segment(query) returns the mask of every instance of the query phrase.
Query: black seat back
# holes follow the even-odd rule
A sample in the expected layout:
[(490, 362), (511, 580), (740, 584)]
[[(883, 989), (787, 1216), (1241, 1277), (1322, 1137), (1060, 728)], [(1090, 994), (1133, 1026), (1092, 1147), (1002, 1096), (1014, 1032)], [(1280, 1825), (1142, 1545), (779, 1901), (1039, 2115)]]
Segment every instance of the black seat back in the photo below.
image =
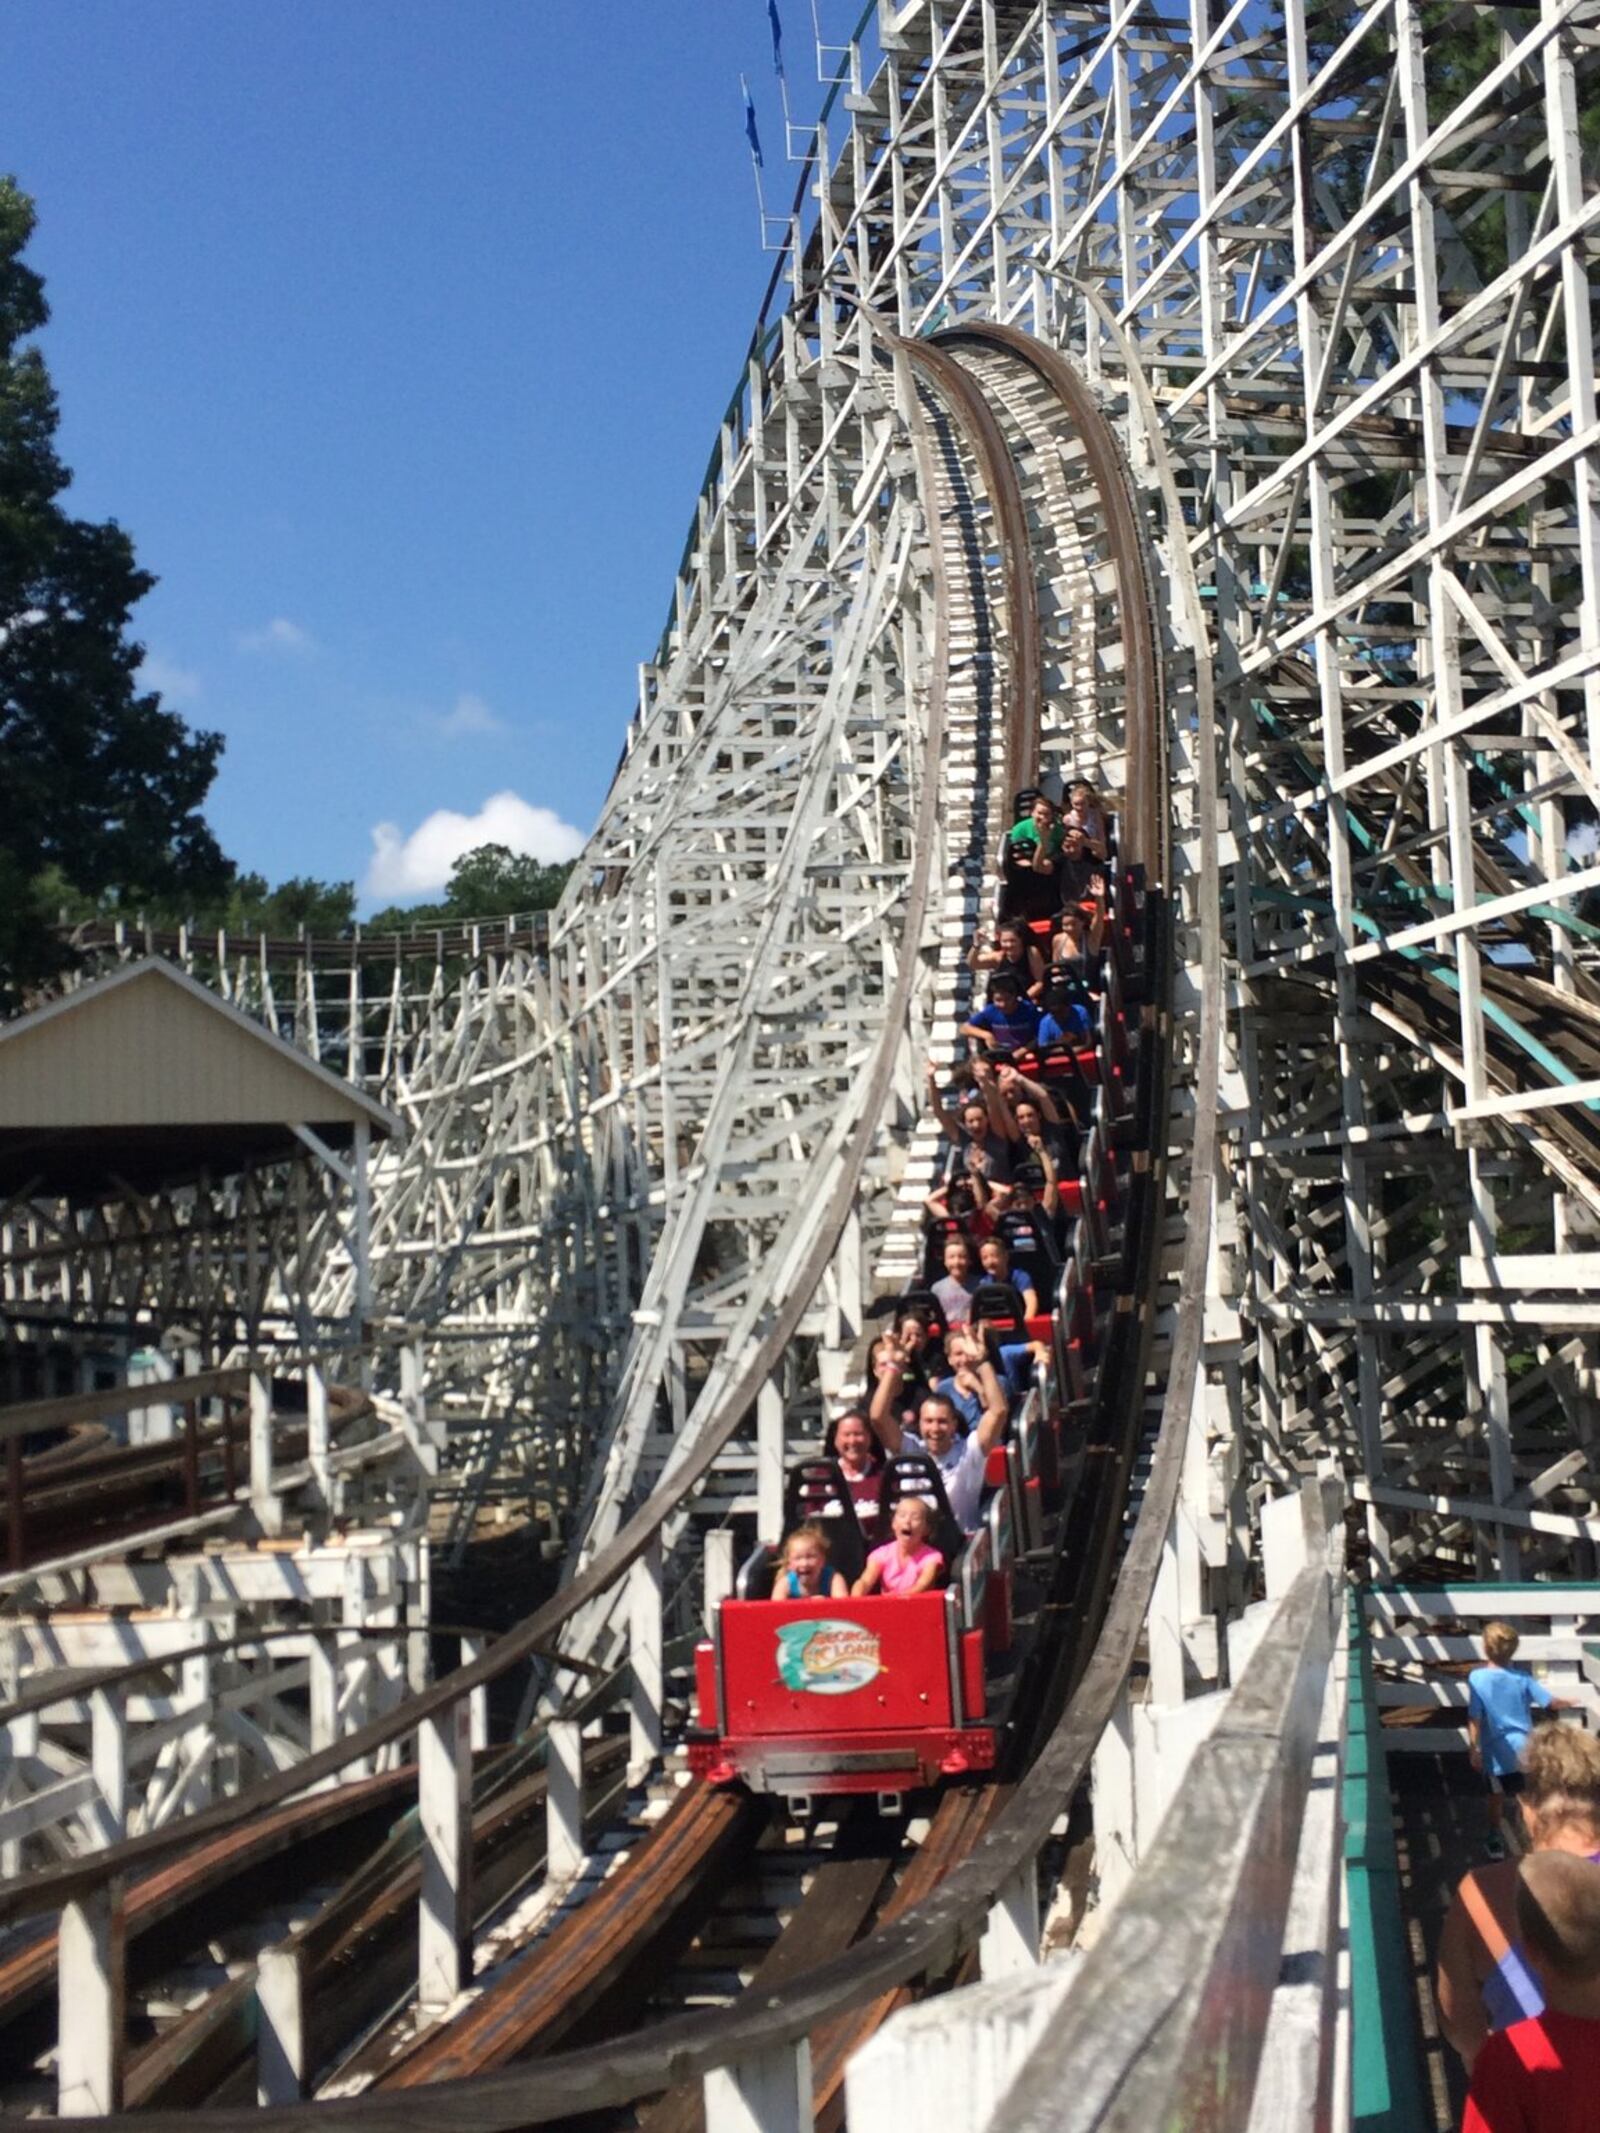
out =
[(832, 1458), (813, 1458), (798, 1463), (787, 1474), (785, 1492), (785, 1533), (806, 1522), (818, 1525), (828, 1537), (830, 1566), (853, 1584), (865, 1565), (866, 1545), (849, 1487), (837, 1463)]
[(898, 1298), (895, 1308), (896, 1321), (907, 1312), (914, 1312), (927, 1318), (937, 1339), (942, 1342), (948, 1330), (948, 1325), (942, 1306), (929, 1288), (908, 1290)]
[(1013, 1272), (1031, 1284), (1039, 1298), (1042, 1310), (1048, 1310), (1059, 1268), (1059, 1257), (1047, 1223), (1037, 1210), (1010, 1210), (997, 1221), (996, 1233), (1007, 1245)]
[(1025, 923), (1052, 921), (1061, 908), (1062, 899), (1058, 868), (1042, 874), (1023, 859), (1018, 849), (1008, 839), (1004, 855), (999, 902), (999, 917), (1003, 920), (1017, 920)]
[(971, 1317), (1004, 1341), (1009, 1337), (1017, 1341), (1026, 1339), (1026, 1323), (1019, 1309), (1019, 1295), (1010, 1282), (986, 1281), (981, 1282), (972, 1297)]
[[(950, 1238), (959, 1236), (971, 1243), (971, 1234), (964, 1220), (956, 1216), (928, 1217), (925, 1234), (924, 1279), (929, 1282), (941, 1278), (944, 1272), (944, 1251)], [(976, 1259), (976, 1246), (972, 1251)]]
[(739, 1570), (735, 1583), (734, 1596), (741, 1600), (763, 1600), (771, 1597), (779, 1558), (778, 1550), (763, 1542), (758, 1542)]

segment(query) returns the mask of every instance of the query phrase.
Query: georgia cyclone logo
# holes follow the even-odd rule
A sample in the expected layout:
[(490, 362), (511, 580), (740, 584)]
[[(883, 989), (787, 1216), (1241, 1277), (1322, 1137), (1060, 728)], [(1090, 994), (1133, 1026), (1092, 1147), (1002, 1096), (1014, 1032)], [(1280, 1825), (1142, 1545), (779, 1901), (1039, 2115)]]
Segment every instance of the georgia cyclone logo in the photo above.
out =
[(868, 1685), (881, 1671), (878, 1636), (856, 1623), (841, 1620), (827, 1619), (787, 1624), (776, 1630), (779, 1675), (785, 1687), (809, 1693), (846, 1694)]

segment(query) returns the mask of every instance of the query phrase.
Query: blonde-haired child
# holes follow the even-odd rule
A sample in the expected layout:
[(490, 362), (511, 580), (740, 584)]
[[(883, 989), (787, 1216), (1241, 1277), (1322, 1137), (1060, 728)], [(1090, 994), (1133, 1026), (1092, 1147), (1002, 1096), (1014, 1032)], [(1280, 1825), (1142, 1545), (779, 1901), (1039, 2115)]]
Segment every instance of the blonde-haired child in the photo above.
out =
[(1541, 1682), (1509, 1665), (1521, 1639), (1511, 1624), (1498, 1620), (1487, 1623), (1482, 1640), (1486, 1663), (1470, 1672), (1468, 1729), (1472, 1767), (1484, 1774), (1489, 1790), (1489, 1828), (1485, 1849), (1492, 1860), (1506, 1857), (1503, 1833), (1504, 1798), (1517, 1796), (1524, 1786), (1519, 1757), (1532, 1729), (1535, 1709), (1572, 1709), (1571, 1703), (1555, 1697)]
[(930, 1544), (934, 1518), (929, 1504), (919, 1496), (905, 1496), (896, 1504), (890, 1527), (895, 1538), (870, 1552), (864, 1572), (851, 1589), (855, 1597), (867, 1596), (881, 1590), (887, 1595), (906, 1596), (930, 1590), (945, 1567), (943, 1554)]
[(846, 1596), (848, 1588), (843, 1575), (829, 1565), (829, 1541), (821, 1526), (807, 1522), (792, 1530), (783, 1545), (777, 1597), (799, 1600)]

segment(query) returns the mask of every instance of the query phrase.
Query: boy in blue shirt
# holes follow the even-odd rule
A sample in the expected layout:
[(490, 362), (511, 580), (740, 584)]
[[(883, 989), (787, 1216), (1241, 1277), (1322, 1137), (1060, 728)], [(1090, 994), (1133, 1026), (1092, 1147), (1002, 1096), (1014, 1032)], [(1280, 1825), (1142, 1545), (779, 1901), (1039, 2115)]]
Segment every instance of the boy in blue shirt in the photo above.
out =
[(988, 1050), (1009, 1052), (1030, 1046), (1036, 1041), (1040, 1026), (1040, 1011), (1033, 1001), (1023, 994), (1015, 974), (1005, 969), (997, 969), (990, 982), (991, 1003), (972, 1014), (961, 1033), (976, 1039)]
[(1485, 1844), (1488, 1857), (1499, 1860), (1507, 1856), (1503, 1834), (1504, 1798), (1520, 1795), (1524, 1781), (1519, 1765), (1521, 1752), (1532, 1728), (1534, 1710), (1575, 1708), (1569, 1701), (1556, 1698), (1542, 1683), (1508, 1665), (1520, 1643), (1518, 1631), (1505, 1621), (1493, 1621), (1486, 1625), (1482, 1641), (1486, 1664), (1472, 1670), (1468, 1678), (1469, 1696), (1468, 1729), (1472, 1766), (1485, 1776), (1489, 1789), (1489, 1833)]

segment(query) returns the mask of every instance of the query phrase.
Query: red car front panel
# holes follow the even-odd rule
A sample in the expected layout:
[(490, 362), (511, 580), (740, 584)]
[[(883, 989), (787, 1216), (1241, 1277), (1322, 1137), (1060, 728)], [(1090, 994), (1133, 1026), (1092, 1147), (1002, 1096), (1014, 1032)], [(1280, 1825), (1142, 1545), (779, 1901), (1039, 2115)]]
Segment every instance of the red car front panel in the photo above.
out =
[(716, 1743), (691, 1746), (691, 1766), (715, 1781), (738, 1777), (759, 1788), (800, 1794), (897, 1789), (931, 1781), (941, 1771), (988, 1767), (995, 1753), (992, 1730), (962, 1727), (953, 1697), (946, 1595), (938, 1591), (910, 1597), (803, 1602), (725, 1601), (719, 1611), (718, 1646), (725, 1731)]

